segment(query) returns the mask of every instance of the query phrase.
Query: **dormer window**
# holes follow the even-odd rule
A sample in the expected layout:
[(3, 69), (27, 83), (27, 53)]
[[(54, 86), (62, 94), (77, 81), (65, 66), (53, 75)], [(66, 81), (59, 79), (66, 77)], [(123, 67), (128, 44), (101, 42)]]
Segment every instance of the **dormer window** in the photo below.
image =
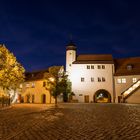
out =
[(132, 70), (133, 66), (130, 64), (127, 65), (127, 70)]

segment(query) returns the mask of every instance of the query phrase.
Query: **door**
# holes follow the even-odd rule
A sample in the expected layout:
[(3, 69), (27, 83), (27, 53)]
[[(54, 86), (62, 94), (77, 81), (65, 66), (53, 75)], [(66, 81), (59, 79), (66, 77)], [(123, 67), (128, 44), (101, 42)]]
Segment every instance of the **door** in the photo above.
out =
[(89, 103), (89, 95), (85, 95), (84, 97), (85, 103)]

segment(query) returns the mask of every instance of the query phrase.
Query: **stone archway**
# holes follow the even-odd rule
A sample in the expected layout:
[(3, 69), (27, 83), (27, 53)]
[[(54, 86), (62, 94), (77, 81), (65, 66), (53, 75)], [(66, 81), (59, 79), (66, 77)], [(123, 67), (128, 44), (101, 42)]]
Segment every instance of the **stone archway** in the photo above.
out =
[(111, 101), (111, 97), (110, 93), (106, 90), (105, 89), (101, 89), (97, 91), (96, 91), (94, 95), (94, 102), (97, 103), (110, 103)]
[(42, 94), (42, 103), (45, 104), (46, 102), (46, 95), (44, 94)]

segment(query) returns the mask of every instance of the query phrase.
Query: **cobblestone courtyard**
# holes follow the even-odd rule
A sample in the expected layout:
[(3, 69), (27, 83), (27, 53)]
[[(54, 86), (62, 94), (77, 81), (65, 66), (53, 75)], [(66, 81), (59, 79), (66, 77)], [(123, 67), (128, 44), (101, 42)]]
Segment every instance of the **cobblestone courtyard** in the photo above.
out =
[(59, 108), (54, 108), (53, 106), (47, 105), (20, 104), (19, 104), (5, 110), (0, 110), (0, 139), (5, 140), (11, 139), (12, 140), (102, 140), (133, 140), (140, 140), (140, 105), (118, 104), (62, 104), (57, 107)]

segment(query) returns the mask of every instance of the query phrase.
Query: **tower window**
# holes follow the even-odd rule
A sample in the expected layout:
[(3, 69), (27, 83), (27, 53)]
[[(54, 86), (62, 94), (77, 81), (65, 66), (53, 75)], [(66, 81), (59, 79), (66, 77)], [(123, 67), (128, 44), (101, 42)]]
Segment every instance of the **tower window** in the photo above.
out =
[(87, 69), (90, 69), (90, 65), (87, 65)]
[(94, 78), (92, 76), (91, 78), (91, 82), (94, 82)]
[(85, 80), (82, 76), (81, 78), (81, 82), (84, 82)]

